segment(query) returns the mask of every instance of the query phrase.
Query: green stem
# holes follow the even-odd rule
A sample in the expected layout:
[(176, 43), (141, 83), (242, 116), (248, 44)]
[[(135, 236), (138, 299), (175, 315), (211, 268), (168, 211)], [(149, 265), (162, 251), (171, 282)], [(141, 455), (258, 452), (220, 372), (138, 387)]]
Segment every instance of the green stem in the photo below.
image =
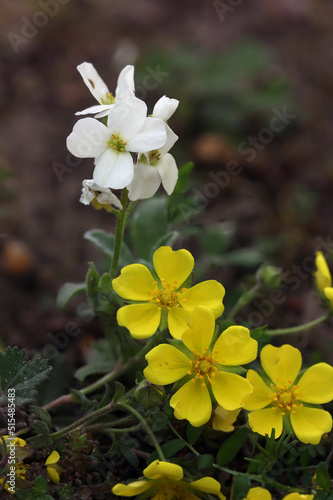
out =
[(124, 364), (120, 360), (114, 369), (103, 377), (80, 391), (85, 395), (94, 391), (105, 384), (112, 381), (117, 378), (121, 375), (125, 373), (128, 369), (133, 368), (133, 365), (136, 364), (142, 360), (143, 355), (147, 353), (150, 349), (154, 340), (153, 336), (149, 340), (135, 356), (129, 360)]
[(327, 313), (307, 323), (298, 326), (287, 328), (271, 330), (266, 330), (265, 333), (269, 335), (280, 335), (292, 333), (299, 333), (308, 330), (317, 325), (323, 322), (329, 318), (330, 314), (331, 313)]
[(160, 460), (162, 461), (166, 461), (166, 459), (160, 446), (156, 438), (149, 425), (145, 419), (138, 411), (124, 403), (117, 403), (116, 407), (132, 413), (141, 423), (152, 440)]
[(61, 437), (74, 430), (80, 427), (85, 423), (95, 419), (113, 410), (109, 404), (91, 413), (83, 417), (70, 425), (62, 429), (51, 434), (52, 439), (53, 438), (57, 438)]
[[(250, 479), (257, 481), (261, 481), (261, 476), (253, 475), (245, 473), (238, 472), (224, 467), (214, 463), (213, 462), (212, 467), (213, 467), (228, 473), (232, 475), (240, 475), (248, 477)], [(174, 428), (170, 422), (169, 426), (175, 435), (184, 442), (187, 447), (198, 457), (202, 455), (194, 449)]]
[(250, 303), (256, 296), (257, 291), (258, 289), (258, 285), (256, 284), (249, 290), (245, 292), (240, 296), (238, 300), (229, 313), (229, 314), (226, 319), (226, 321), (232, 321), (237, 313), (246, 305)]
[(128, 198), (128, 192), (126, 188), (122, 190), (121, 197), (121, 203), (123, 208), (118, 212), (116, 225), (115, 238), (113, 253), (113, 257), (110, 272), (112, 279), (116, 277), (121, 248), (124, 232), (125, 226), (128, 216), (125, 218), (126, 211)]

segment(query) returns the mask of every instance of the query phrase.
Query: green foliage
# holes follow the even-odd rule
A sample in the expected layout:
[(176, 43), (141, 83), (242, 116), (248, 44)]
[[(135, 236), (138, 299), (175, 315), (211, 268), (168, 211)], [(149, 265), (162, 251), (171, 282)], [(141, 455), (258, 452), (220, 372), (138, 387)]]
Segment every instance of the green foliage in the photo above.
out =
[(35, 486), (29, 490), (25, 489), (26, 490), (17, 491), (16, 495), (19, 500), (55, 500), (53, 496), (52, 496), (47, 493), (48, 489), (48, 485), (46, 480), (43, 476), (39, 476), (34, 479)]
[(248, 428), (244, 427), (244, 428), (239, 429), (232, 434), (221, 446), (217, 454), (216, 461), (219, 465), (226, 465), (232, 461), (244, 444), (250, 432)]
[(15, 389), (15, 404), (18, 406), (33, 401), (36, 394), (36, 387), (47, 378), (51, 368), (48, 364), (47, 360), (43, 359), (37, 359), (33, 361), (28, 361), (24, 350), (20, 350), (16, 347), (7, 347), (4, 353), (0, 353), (0, 402), (8, 400), (8, 389)]
[(57, 296), (57, 307), (62, 310), (64, 310), (73, 297), (83, 292), (85, 292), (86, 288), (86, 287), (85, 283), (74, 283), (68, 282), (63, 285), (60, 289)]
[[(115, 239), (115, 235), (100, 229), (94, 229), (88, 231), (84, 233), (84, 238), (94, 244), (98, 249), (102, 251), (104, 255), (108, 256), (110, 260), (113, 258), (113, 251)], [(120, 267), (123, 267), (131, 263), (132, 263), (133, 259), (132, 255), (128, 247), (124, 241), (122, 244), (119, 262)]]
[[(159, 198), (152, 198), (142, 201), (133, 214), (128, 224), (129, 238), (131, 244), (137, 256), (147, 262), (151, 262), (152, 256), (154, 252), (160, 244), (161, 239), (164, 238), (164, 244), (166, 244), (165, 235), (169, 233), (167, 202), (164, 196)], [(173, 237), (173, 232), (170, 237)]]

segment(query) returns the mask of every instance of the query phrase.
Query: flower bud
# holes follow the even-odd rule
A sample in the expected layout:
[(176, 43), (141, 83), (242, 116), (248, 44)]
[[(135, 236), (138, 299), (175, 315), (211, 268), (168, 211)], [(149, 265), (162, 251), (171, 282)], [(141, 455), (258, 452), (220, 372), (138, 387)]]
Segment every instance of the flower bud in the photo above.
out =
[(281, 284), (282, 278), (282, 272), (281, 268), (269, 265), (262, 265), (258, 270), (256, 274), (257, 279), (259, 284), (269, 290), (277, 289)]

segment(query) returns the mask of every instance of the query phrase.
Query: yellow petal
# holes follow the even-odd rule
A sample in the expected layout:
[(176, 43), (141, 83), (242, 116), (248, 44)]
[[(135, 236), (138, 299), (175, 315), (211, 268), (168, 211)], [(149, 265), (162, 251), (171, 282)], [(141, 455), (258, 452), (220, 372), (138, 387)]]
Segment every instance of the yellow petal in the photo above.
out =
[(179, 481), (183, 478), (183, 470), (181, 466), (168, 462), (156, 460), (150, 464), (143, 472), (146, 477), (150, 479), (157, 479), (163, 477), (167, 478), (172, 480)]
[(308, 444), (318, 444), (323, 434), (332, 430), (332, 418), (330, 413), (321, 409), (304, 407), (297, 407), (296, 413), (291, 413), (290, 417), (292, 426), (298, 439), (304, 443)]
[(189, 324), (190, 328), (184, 332), (181, 338), (182, 341), (191, 352), (195, 351), (197, 355), (204, 354), (209, 347), (215, 330), (215, 318), (213, 313), (208, 309), (202, 306), (197, 306), (189, 317)]
[(173, 396), (170, 401), (170, 405), (174, 408), (174, 414), (177, 419), (186, 419), (195, 427), (199, 427), (204, 424), (210, 419), (212, 411), (212, 405), (210, 396), (207, 387), (202, 385), (202, 380), (198, 378), (194, 378), (182, 386)]
[(150, 337), (155, 333), (159, 326), (161, 317), (161, 312), (155, 304), (147, 303), (141, 304), (133, 304), (125, 306), (119, 309), (117, 313), (117, 321), (120, 326), (126, 327), (134, 338), (143, 339)]
[(119, 277), (115, 278), (112, 282), (112, 285), (116, 293), (127, 300), (140, 301), (146, 301), (151, 298), (151, 294), (148, 293), (148, 290), (152, 292), (156, 287), (153, 277), (147, 267), (141, 264), (131, 264), (123, 268)]
[(53, 483), (58, 484), (60, 483), (60, 477), (59, 472), (61, 469), (54, 464), (48, 467), (47, 468), (47, 473), (49, 477)]
[(316, 258), (315, 260), (317, 269), (314, 273), (314, 275), (316, 282), (319, 291), (323, 292), (324, 288), (327, 287), (331, 287), (332, 285), (332, 281), (330, 272), (327, 263), (323, 254), (321, 251), (317, 251), (319, 252), (316, 252)]
[(55, 464), (60, 458), (60, 456), (58, 452), (54, 450), (49, 456), (46, 460), (45, 463), (46, 465)]
[(302, 401), (309, 403), (320, 404), (330, 402), (333, 398), (333, 367), (325, 363), (319, 363), (307, 369), (298, 382), (299, 386), (297, 393)]
[(168, 313), (168, 326), (170, 334), (173, 338), (180, 339), (184, 331), (188, 329), (188, 325), (187, 321), (190, 314), (181, 307), (172, 307)]
[(146, 358), (149, 366), (143, 372), (147, 380), (157, 385), (167, 385), (181, 379), (187, 374), (191, 367), (189, 358), (178, 349), (175, 347), (168, 344), (160, 344), (146, 354)]
[(210, 493), (218, 496), (221, 500), (225, 500), (224, 496), (221, 492), (221, 485), (218, 481), (213, 478), (209, 477), (204, 477), (196, 481), (191, 482), (189, 485), (190, 487), (200, 491)]
[(273, 498), (268, 490), (261, 487), (255, 487), (250, 489), (247, 495), (245, 500), (270, 500)]
[(213, 378), (212, 389), (214, 395), (219, 405), (228, 410), (235, 410), (242, 407), (247, 396), (252, 393), (253, 387), (249, 381), (237, 374), (217, 371), (215, 377)]
[(247, 375), (247, 379), (253, 386), (253, 393), (248, 396), (245, 401), (244, 406), (245, 410), (258, 410), (264, 408), (272, 402), (272, 399), (268, 396), (272, 396), (272, 391), (266, 384), (263, 380), (258, 373), (253, 370), (248, 370)]
[[(249, 330), (247, 328), (240, 326), (232, 326), (223, 331), (213, 348), (214, 357), (218, 362), (227, 366), (236, 366), (248, 363), (254, 360), (257, 356), (258, 345), (257, 341), (251, 338)], [(214, 351), (218, 351), (216, 355)]]
[(242, 409), (237, 409), (232, 411), (226, 410), (222, 406), (217, 406), (213, 413), (212, 422), (212, 426), (214, 430), (226, 432), (232, 432), (234, 429), (234, 425), (233, 425), (237, 418), (241, 410)]
[(154, 487), (154, 484), (149, 481), (143, 480), (141, 481), (136, 481), (127, 485), (126, 485), (119, 483), (115, 485), (112, 489), (112, 494), (127, 497), (131, 497), (136, 496)]
[(285, 384), (289, 387), (291, 383), (295, 380), (301, 368), (302, 363), (302, 359), (300, 351), (290, 345), (286, 344), (280, 347), (275, 347), (271, 345), (266, 345), (261, 352), (261, 362), (263, 368), (274, 384), (281, 386)]
[(19, 447), (23, 447), (27, 445), (27, 442), (24, 440), (18, 437), (13, 437), (8, 435), (4, 435), (2, 436), (6, 443), (6, 447), (7, 446), (10, 444), (14, 444), (14, 445)]
[(154, 254), (153, 259), (154, 267), (160, 279), (164, 279), (168, 283), (172, 285), (176, 282), (179, 288), (188, 277), (192, 271), (194, 266), (194, 259), (190, 252), (184, 249), (176, 251), (172, 250), (172, 248), (168, 246), (164, 246), (157, 249)]
[(323, 290), (324, 295), (330, 303), (332, 308), (333, 306), (333, 288), (331, 287), (325, 287)]
[(314, 495), (301, 494), (296, 492), (292, 492), (294, 493), (287, 494), (284, 498), (283, 496), (283, 500), (312, 500), (314, 497)]
[(251, 412), (248, 416), (249, 424), (253, 431), (258, 433), (263, 436), (266, 434), (270, 437), (273, 427), (275, 430), (275, 438), (277, 438), (281, 435), (283, 426), (283, 419), (282, 414), (280, 409), (266, 408), (267, 409), (262, 409)]
[(224, 306), (222, 302), (225, 292), (224, 287), (218, 282), (214, 280), (208, 280), (194, 286), (181, 294), (180, 298), (182, 301), (182, 307), (186, 310), (190, 312), (198, 305), (205, 306), (211, 310), (216, 318), (220, 316), (224, 310)]

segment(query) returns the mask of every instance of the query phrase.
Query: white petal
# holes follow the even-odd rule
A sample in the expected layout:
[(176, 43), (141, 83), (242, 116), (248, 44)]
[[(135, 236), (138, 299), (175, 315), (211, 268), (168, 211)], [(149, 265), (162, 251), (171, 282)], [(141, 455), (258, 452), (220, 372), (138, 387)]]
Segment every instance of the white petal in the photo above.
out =
[(86, 205), (90, 204), (90, 203), (96, 196), (98, 203), (108, 205), (110, 204), (114, 206), (119, 209), (123, 209), (119, 199), (112, 193), (110, 188), (106, 188), (98, 184), (92, 179), (87, 179), (82, 182), (83, 186), (80, 201)]
[(166, 131), (166, 125), (162, 120), (153, 118), (146, 118), (143, 126), (137, 135), (128, 141), (126, 148), (129, 151), (141, 153), (158, 149), (166, 143), (167, 136)]
[(115, 105), (112, 104), (107, 104), (109, 105), (95, 105), (85, 109), (85, 110), (80, 111), (75, 113), (75, 115), (83, 115), (87, 114), (98, 113), (98, 115), (95, 115), (95, 118), (100, 117), (99, 114), (100, 116), (102, 112), (105, 112), (106, 113), (102, 116), (106, 116), (111, 108)]
[(93, 118), (85, 118), (78, 121), (75, 125), (71, 134), (67, 138), (67, 149), (74, 155), (81, 158), (91, 158), (99, 156), (104, 153), (108, 146), (108, 142), (111, 137), (111, 135), (107, 127), (97, 120)]
[(155, 167), (157, 169), (162, 180), (162, 184), (168, 195), (172, 193), (176, 184), (178, 177), (178, 171), (176, 163), (172, 155), (168, 153), (163, 155), (157, 163)]
[(117, 102), (109, 112), (108, 121), (108, 126), (111, 132), (120, 135), (120, 138), (126, 141), (137, 134), (144, 124), (147, 112), (147, 106), (143, 101), (133, 96)]
[(152, 197), (155, 194), (161, 183), (161, 179), (158, 171), (156, 167), (139, 162), (134, 168), (134, 176), (132, 181), (127, 188), (129, 191), (129, 198), (131, 201), (135, 201), (139, 199), (144, 199)]
[(179, 100), (169, 98), (164, 95), (164, 96), (160, 98), (157, 102), (154, 107), (152, 116), (155, 118), (159, 118), (165, 121), (167, 121), (173, 114), (177, 108), (179, 104)]
[(108, 188), (107, 191), (100, 193), (97, 197), (97, 201), (101, 204), (106, 204), (106, 205), (110, 204), (115, 207), (119, 209), (122, 209), (122, 205), (120, 201), (112, 192), (110, 188)]
[(94, 197), (94, 193), (88, 188), (90, 188), (89, 183), (91, 181), (87, 180), (84, 180), (83, 182), (82, 193), (79, 201), (84, 204), (87, 205), (89, 205), (91, 201), (92, 201)]
[(87, 62), (85, 62), (77, 66), (77, 68), (81, 75), (85, 83), (94, 97), (100, 102), (102, 102), (102, 98), (104, 98), (108, 92), (108, 88), (104, 82), (101, 78), (92, 64)]
[(118, 79), (117, 85), (115, 93), (115, 98), (117, 101), (125, 98), (130, 95), (134, 95), (134, 66), (128, 64), (120, 73)]
[(134, 168), (132, 156), (126, 152), (118, 152), (110, 148), (100, 157), (96, 158), (93, 176), (94, 181), (101, 186), (116, 189), (121, 189), (128, 185), (133, 180)]
[(166, 142), (160, 149), (159, 147), (159, 153), (162, 155), (166, 154), (173, 146), (178, 139), (178, 137), (171, 129), (167, 124), (165, 124), (166, 132), (167, 137)]

